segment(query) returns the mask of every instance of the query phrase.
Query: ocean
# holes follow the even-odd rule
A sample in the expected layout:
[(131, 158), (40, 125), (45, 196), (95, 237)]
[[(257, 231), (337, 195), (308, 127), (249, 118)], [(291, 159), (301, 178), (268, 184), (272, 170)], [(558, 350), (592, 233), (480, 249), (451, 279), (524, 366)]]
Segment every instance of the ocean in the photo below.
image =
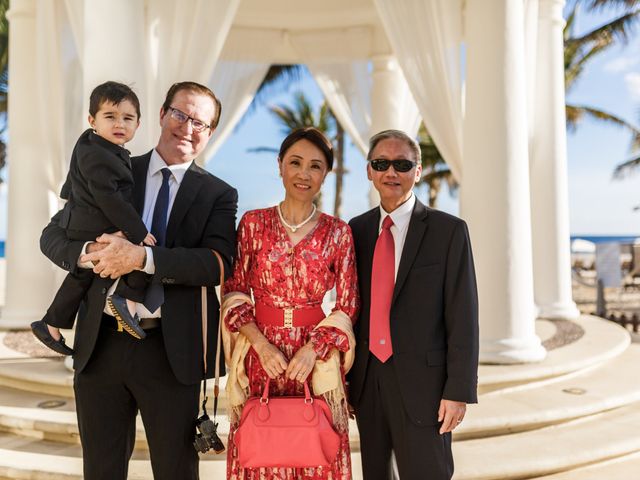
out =
[(571, 235), (570, 239), (572, 243), (575, 239), (580, 239), (592, 242), (593, 243), (612, 243), (614, 242), (624, 244), (633, 244), (638, 239), (640, 239), (640, 235), (635, 236), (629, 235), (610, 236), (594, 235)]

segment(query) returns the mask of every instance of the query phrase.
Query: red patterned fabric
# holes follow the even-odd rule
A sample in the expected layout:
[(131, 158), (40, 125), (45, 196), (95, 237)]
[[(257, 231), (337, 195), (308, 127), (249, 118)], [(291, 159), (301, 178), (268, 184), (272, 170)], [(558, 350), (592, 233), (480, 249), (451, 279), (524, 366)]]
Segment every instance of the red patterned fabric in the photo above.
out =
[[(355, 259), (351, 231), (345, 222), (322, 213), (315, 228), (294, 247), (278, 217), (276, 207), (248, 212), (241, 219), (238, 231), (238, 248), (233, 275), (225, 284), (225, 292), (253, 293), (254, 300), (278, 308), (321, 305), (326, 292), (335, 286), (337, 295), (334, 310), (340, 310), (354, 320), (359, 307)], [(237, 449), (234, 443), (235, 425), (231, 425), (229, 437), (227, 479), (232, 480), (351, 480), (351, 468), (348, 432), (341, 432), (340, 452), (331, 468), (276, 468), (242, 469), (237, 462)], [(291, 359), (297, 350), (311, 340), (320, 358), (325, 358), (332, 347), (344, 352), (348, 349), (348, 341), (345, 335), (333, 328), (296, 327), (292, 328), (267, 326), (262, 330), (266, 338), (283, 352), (287, 359)], [(251, 395), (260, 395), (268, 377), (261, 367), (257, 353), (251, 347), (245, 360), (246, 371), (249, 378)], [(245, 304), (230, 310), (224, 320), (231, 331), (237, 331), (242, 325), (256, 321), (252, 305)], [(271, 392), (275, 395), (303, 395), (303, 384), (280, 377), (271, 381)]]

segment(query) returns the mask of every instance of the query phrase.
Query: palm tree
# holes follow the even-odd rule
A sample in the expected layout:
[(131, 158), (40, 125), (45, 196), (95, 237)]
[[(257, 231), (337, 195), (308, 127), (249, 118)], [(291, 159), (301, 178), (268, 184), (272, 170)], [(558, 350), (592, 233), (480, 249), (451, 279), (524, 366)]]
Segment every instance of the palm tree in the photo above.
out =
[(282, 133), (287, 134), (296, 129), (309, 126), (313, 126), (329, 136), (331, 131), (334, 128), (335, 120), (325, 100), (321, 105), (317, 113), (315, 112), (308, 98), (301, 92), (297, 92), (294, 96), (294, 105), (291, 107), (284, 105), (271, 106), (269, 109), (282, 125)]
[[(586, 45), (589, 41), (592, 48), (581, 55), (585, 59), (582, 63), (610, 46), (614, 38), (618, 38), (626, 43), (629, 35), (629, 29), (635, 27), (640, 16), (640, 0), (586, 0), (587, 6), (590, 10), (598, 11), (608, 7), (623, 8), (624, 14), (600, 28), (581, 37)], [(636, 153), (634, 157), (621, 163), (615, 167), (613, 174), (614, 179), (622, 179), (634, 172), (636, 168), (640, 167), (640, 131), (634, 127), (614, 117), (615, 118), (602, 118), (631, 129), (632, 134), (631, 151)], [(578, 76), (581, 71), (578, 67), (580, 62), (576, 62), (575, 72)], [(572, 23), (576, 12), (575, 5), (570, 17)], [(579, 39), (574, 39), (573, 45), (575, 49)], [(567, 51), (565, 47), (565, 61), (567, 58)], [(596, 111), (592, 115), (598, 118)], [(569, 120), (569, 110), (567, 116)]]
[[(268, 108), (282, 126), (283, 134), (287, 135), (292, 131), (298, 128), (312, 126), (323, 132), (334, 144), (334, 171), (336, 178), (334, 209), (334, 216), (339, 217), (342, 203), (343, 178), (346, 171), (344, 164), (344, 131), (325, 100), (316, 112), (308, 99), (302, 92), (297, 92), (294, 96), (294, 105), (291, 107), (284, 105), (272, 106)], [(250, 151), (264, 151), (277, 152), (277, 150), (269, 147), (259, 147)], [(316, 206), (320, 207), (321, 199), (321, 191), (315, 199)]]
[(249, 107), (249, 111), (253, 111), (257, 106), (265, 104), (272, 95), (286, 91), (293, 85), (299, 82), (301, 76), (305, 70), (304, 65), (298, 64), (271, 64), (257, 90), (255, 95)]
[[(327, 104), (325, 100), (320, 106), (318, 112), (314, 112), (313, 107), (306, 96), (301, 92), (297, 92), (294, 96), (294, 108), (283, 105), (269, 107), (269, 110), (283, 126), (282, 130), (283, 134), (287, 135), (296, 129), (311, 126), (316, 128), (329, 136), (329, 131), (334, 121)], [(322, 191), (319, 191), (313, 201), (319, 209), (322, 210)]]
[[(264, 103), (266, 99), (274, 93), (285, 91), (293, 84), (297, 82), (305, 69), (304, 65), (296, 64), (272, 64), (260, 85), (250, 106), (249, 111)], [(336, 179), (334, 205), (334, 216), (340, 217), (342, 201), (342, 195), (344, 180), (344, 176), (347, 172), (344, 165), (344, 152), (345, 132), (325, 102), (321, 107), (320, 117), (324, 107), (327, 111), (335, 128), (335, 134), (332, 140), (334, 144), (334, 166), (333, 171)], [(299, 126), (318, 126), (313, 123), (296, 123), (295, 119), (291, 117), (285, 120), (281, 115), (287, 116), (293, 112), (284, 112), (284, 106), (280, 113), (276, 113), (277, 107), (272, 107), (271, 110), (283, 124), (298, 125), (294, 128), (287, 127), (286, 134)], [(308, 114), (312, 107), (305, 98), (302, 105), (298, 104), (297, 108), (306, 109)], [(299, 114), (297, 120), (301, 120)], [(254, 151), (262, 149), (254, 149)]]
[[(0, 123), (0, 172), (6, 164), (6, 145), (1, 137), (5, 132), (7, 124), (7, 96), (8, 74), (8, 55), (9, 51), (8, 42), (8, 30), (9, 28), (6, 13), (9, 7), (9, 0), (0, 0)], [(2, 179), (0, 176), (0, 183), (2, 183)]]
[(421, 124), (418, 134), (418, 140), (421, 152), (422, 177), (418, 185), (426, 185), (428, 189), (428, 205), (433, 208), (437, 208), (437, 198), (442, 188), (443, 182), (447, 184), (450, 194), (454, 195), (459, 185), (447, 165), (445, 161), (428, 132), (424, 124)]
[[(616, 44), (616, 41), (624, 43), (628, 42), (632, 30), (636, 28), (640, 19), (640, 0), (576, 0), (569, 12), (564, 30), (565, 90), (568, 94), (583, 74), (588, 63), (594, 58)], [(449, 185), (450, 192), (454, 193), (457, 185), (438, 150), (423, 125), (419, 133), (419, 141), (422, 153), (423, 177), (419, 183), (429, 185), (429, 206), (436, 206), (443, 180)], [(582, 118), (588, 117), (624, 128), (633, 135), (632, 151), (640, 149), (640, 130), (620, 117), (596, 107), (566, 102), (567, 129), (574, 132)], [(623, 8), (623, 13), (604, 24), (588, 32), (578, 35), (574, 34), (579, 4), (585, 4), (588, 10), (596, 11), (606, 8)], [(640, 155), (617, 166), (613, 175), (619, 179), (636, 167), (640, 166)]]
[(632, 144), (632, 151), (636, 156), (632, 158), (621, 163), (615, 167), (613, 174), (613, 178), (619, 180), (626, 178), (630, 174), (634, 173), (637, 168), (640, 167), (640, 136), (636, 136)]
[[(584, 72), (586, 66), (591, 60), (611, 47), (618, 41), (624, 44), (628, 42), (631, 33), (637, 26), (640, 19), (640, 0), (584, 0), (575, 2), (567, 17), (564, 33), (565, 89), (566, 93), (570, 92)], [(567, 103), (566, 108), (567, 127), (569, 131), (575, 131), (578, 123), (585, 116), (625, 128), (635, 136), (640, 135), (640, 130), (623, 119), (611, 113), (592, 106)], [(626, 7), (624, 13), (602, 25), (588, 32), (578, 35), (574, 34), (578, 9), (581, 3), (586, 3), (589, 9), (594, 10), (610, 7), (622, 6)]]

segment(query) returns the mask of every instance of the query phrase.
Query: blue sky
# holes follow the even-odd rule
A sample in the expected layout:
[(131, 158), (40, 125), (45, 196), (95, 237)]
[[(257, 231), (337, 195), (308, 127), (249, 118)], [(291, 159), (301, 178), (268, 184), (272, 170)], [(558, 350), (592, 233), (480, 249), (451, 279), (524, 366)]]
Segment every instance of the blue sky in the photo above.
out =
[[(621, 129), (587, 119), (582, 122), (576, 132), (568, 134), (568, 155), (570, 230), (572, 234), (629, 235), (640, 235), (640, 211), (634, 212), (633, 207), (640, 204), (640, 173), (621, 181), (612, 179), (612, 172), (616, 164), (630, 157), (629, 147), (630, 135)], [(316, 105), (322, 101), (321, 93), (311, 78), (306, 74), (300, 81), (289, 86), (288, 91), (270, 98), (266, 104), (248, 113), (232, 135), (208, 164), (208, 169), (238, 188), (240, 197), (239, 213), (250, 209), (273, 205), (283, 198), (283, 189), (277, 173), (275, 153), (249, 153), (248, 149), (261, 146), (277, 147), (285, 135), (268, 110), (268, 105), (292, 103), (292, 93), (302, 90)], [(593, 61), (585, 72), (581, 80), (568, 95), (568, 101), (578, 104), (591, 105), (616, 114), (636, 125), (640, 124), (640, 31), (626, 47), (616, 46)], [(346, 155), (346, 165), (349, 171), (345, 178), (343, 205), (343, 217), (347, 219), (367, 209), (367, 193), (369, 186), (366, 177), (364, 159), (353, 146), (349, 145)], [(611, 11), (595, 15), (581, 14), (578, 30), (587, 30), (610, 17)], [(323, 189), (324, 210), (331, 214), (333, 206), (334, 176), (329, 176)], [(6, 237), (6, 184), (0, 187), (0, 240)], [(445, 188), (439, 199), (439, 208), (455, 214), (458, 210), (458, 199), (450, 197)], [(426, 189), (418, 189), (418, 196), (426, 201)]]

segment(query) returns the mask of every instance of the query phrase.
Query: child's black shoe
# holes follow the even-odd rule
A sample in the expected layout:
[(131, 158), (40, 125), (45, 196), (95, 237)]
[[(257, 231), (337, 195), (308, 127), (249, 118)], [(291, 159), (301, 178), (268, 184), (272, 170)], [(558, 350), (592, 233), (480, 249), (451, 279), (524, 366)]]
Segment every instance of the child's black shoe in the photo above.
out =
[(46, 346), (54, 351), (63, 355), (74, 355), (74, 350), (70, 348), (66, 345), (64, 337), (61, 335), (59, 340), (55, 340), (49, 331), (47, 325), (44, 320), (31, 322), (31, 328), (33, 335)]
[(138, 339), (144, 339), (146, 336), (145, 330), (140, 327), (140, 320), (137, 314), (131, 315), (127, 305), (126, 299), (118, 295), (112, 295), (107, 300), (109, 306), (118, 323), (118, 330), (122, 331), (123, 329), (133, 336)]

